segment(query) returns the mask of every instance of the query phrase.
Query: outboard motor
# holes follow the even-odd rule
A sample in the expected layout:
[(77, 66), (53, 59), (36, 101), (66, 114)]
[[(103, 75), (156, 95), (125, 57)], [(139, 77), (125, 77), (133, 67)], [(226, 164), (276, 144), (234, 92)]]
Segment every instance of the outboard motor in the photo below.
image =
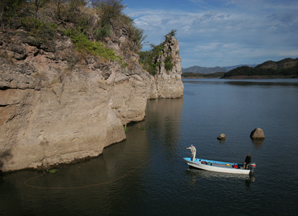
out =
[(249, 165), (250, 173), (254, 173), (254, 169), (256, 168), (256, 163), (252, 163)]

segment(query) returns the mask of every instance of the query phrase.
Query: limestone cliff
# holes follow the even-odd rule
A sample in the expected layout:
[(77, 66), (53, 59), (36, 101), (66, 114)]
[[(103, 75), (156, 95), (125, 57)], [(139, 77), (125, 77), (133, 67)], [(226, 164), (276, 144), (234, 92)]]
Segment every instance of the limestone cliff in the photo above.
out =
[(164, 98), (177, 98), (183, 96), (183, 84), (181, 80), (181, 71), (178, 41), (173, 37), (164, 44), (164, 54), (173, 56), (174, 68), (168, 72), (164, 68), (164, 57), (160, 57), (161, 64), (158, 73), (154, 76), (143, 70), (138, 61), (139, 56), (134, 52), (124, 52), (124, 46), (132, 42), (127, 34), (127, 27), (123, 25), (114, 29), (110, 37), (105, 38), (107, 44), (118, 55), (122, 57), (127, 66), (125, 67), (116, 61), (107, 61), (91, 56), (78, 56), (70, 38), (58, 32), (56, 39), (46, 43), (37, 43), (26, 30), (1, 30), (0, 39), (0, 171), (10, 171), (31, 168), (47, 167), (63, 163), (68, 163), (78, 159), (100, 155), (105, 147), (121, 141), (126, 138), (123, 125), (135, 121), (144, 120), (146, 103), (147, 99)]

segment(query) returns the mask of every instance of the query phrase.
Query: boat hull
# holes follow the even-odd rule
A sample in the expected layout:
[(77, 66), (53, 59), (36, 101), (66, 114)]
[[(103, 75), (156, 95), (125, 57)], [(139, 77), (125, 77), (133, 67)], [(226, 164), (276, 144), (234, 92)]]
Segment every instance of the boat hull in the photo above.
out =
[[(192, 167), (204, 170), (215, 172), (227, 173), (240, 174), (249, 174), (250, 172), (250, 170), (249, 169), (245, 169), (233, 168), (233, 164), (234, 165), (238, 163), (233, 163), (217, 161), (212, 160), (202, 159), (196, 158), (195, 161), (191, 161), (191, 158), (183, 158), (187, 163), (190, 167)], [(202, 161), (209, 162), (210, 164), (211, 165), (205, 164), (203, 164)]]

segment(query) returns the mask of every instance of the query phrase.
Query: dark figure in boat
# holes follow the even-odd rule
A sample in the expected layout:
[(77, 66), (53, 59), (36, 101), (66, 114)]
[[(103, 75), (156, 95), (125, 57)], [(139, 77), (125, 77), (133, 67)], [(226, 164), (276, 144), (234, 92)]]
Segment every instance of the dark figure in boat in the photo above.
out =
[(251, 162), (251, 159), (250, 154), (248, 154), (245, 159), (244, 166), (243, 167), (244, 169), (248, 169)]

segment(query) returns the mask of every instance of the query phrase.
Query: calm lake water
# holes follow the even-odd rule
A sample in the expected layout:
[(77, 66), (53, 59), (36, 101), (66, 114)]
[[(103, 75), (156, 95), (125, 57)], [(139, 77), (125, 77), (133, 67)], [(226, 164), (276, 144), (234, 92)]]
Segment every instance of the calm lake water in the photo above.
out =
[[(245, 80), (192, 79), (183, 81), (185, 86), (183, 99), (165, 99), (148, 101), (145, 121), (128, 125), (127, 140), (106, 148), (101, 156), (78, 164), (61, 166), (55, 174), (32, 171), (21, 171), (3, 175), (0, 179), (0, 215), (159, 215), (298, 215), (298, 80)], [(186, 148), (193, 143), (197, 149), (197, 157), (234, 162), (243, 162), (247, 153), (251, 154), (253, 162), (257, 164), (254, 177), (240, 175), (215, 173), (189, 168), (182, 158), (190, 155)], [(257, 127), (262, 128), (266, 137), (264, 141), (254, 142), (250, 139), (250, 132)], [(216, 138), (221, 133), (226, 134), (226, 142), (219, 142)]]

